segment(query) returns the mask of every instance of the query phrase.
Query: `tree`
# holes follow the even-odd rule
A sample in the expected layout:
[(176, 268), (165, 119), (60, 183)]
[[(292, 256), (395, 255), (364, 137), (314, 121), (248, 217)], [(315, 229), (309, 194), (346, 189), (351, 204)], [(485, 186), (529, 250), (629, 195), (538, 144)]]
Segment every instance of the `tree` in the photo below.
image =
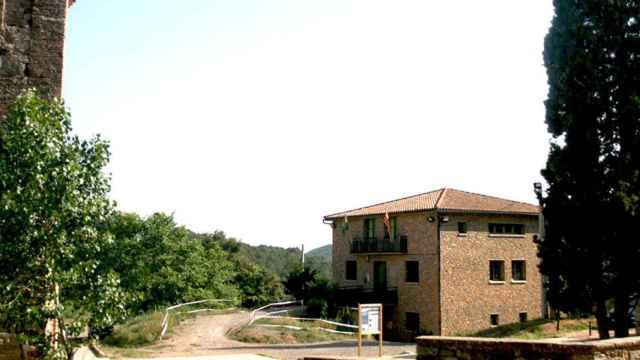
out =
[(639, 220), (640, 168), (640, 24), (639, 12), (640, 2), (624, 0), (587, 0), (583, 1), (555, 0), (555, 16), (545, 42), (544, 58), (549, 80), (549, 94), (546, 103), (546, 122), (550, 133), (554, 137), (546, 167), (542, 172), (549, 185), (548, 193), (542, 200), (547, 229), (546, 237), (540, 245), (541, 271), (548, 278), (547, 287), (551, 304), (565, 311), (577, 307), (594, 307), (601, 339), (608, 337), (607, 300), (614, 299), (616, 336), (628, 336), (626, 321), (632, 299), (640, 290), (640, 275), (632, 270), (640, 252), (640, 243), (629, 238)]
[[(44, 100), (30, 90), (19, 97), (0, 124), (0, 314), (4, 314), (3, 327), (17, 334), (23, 343), (35, 345), (40, 353), (48, 357), (71, 357), (73, 348), (65, 336), (76, 335), (90, 319), (96, 323), (110, 322), (122, 314), (121, 294), (118, 289), (118, 277), (111, 271), (101, 271), (100, 262), (109, 239), (104, 225), (112, 210), (112, 202), (108, 199), (109, 179), (102, 171), (109, 161), (109, 144), (99, 137), (84, 141), (71, 134), (70, 116), (61, 102)], [(63, 315), (65, 306), (76, 310), (75, 321), (68, 323)], [(62, 331), (44, 331), (48, 323), (51, 330), (57, 328)]]
[(243, 258), (239, 258), (237, 262), (238, 269), (235, 278), (235, 282), (239, 288), (240, 294), (242, 301), (242, 305), (248, 308), (253, 308), (268, 304), (268, 303), (280, 301), (284, 296), (284, 292), (282, 284), (277, 276), (273, 273), (264, 269), (258, 265), (250, 262)]
[(153, 214), (145, 220), (134, 214), (118, 213), (111, 219), (110, 230), (114, 235), (114, 242), (110, 244), (108, 265), (120, 275), (122, 288), (128, 295), (127, 309), (134, 313), (153, 309), (159, 306), (166, 306), (188, 301), (216, 298), (235, 299), (239, 297), (237, 288), (233, 282), (236, 271), (233, 263), (228, 259), (228, 255), (216, 242), (206, 242), (187, 229), (176, 224), (173, 216), (160, 213)]

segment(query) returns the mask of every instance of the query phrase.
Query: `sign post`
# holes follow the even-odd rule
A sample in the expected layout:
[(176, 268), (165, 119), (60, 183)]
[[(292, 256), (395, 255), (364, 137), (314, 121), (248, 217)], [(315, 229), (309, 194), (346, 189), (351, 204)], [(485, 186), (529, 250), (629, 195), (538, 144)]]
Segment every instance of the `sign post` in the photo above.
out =
[(358, 304), (358, 344), (357, 355), (359, 358), (362, 354), (362, 335), (379, 335), (379, 347), (378, 356), (383, 357), (383, 308), (382, 304)]

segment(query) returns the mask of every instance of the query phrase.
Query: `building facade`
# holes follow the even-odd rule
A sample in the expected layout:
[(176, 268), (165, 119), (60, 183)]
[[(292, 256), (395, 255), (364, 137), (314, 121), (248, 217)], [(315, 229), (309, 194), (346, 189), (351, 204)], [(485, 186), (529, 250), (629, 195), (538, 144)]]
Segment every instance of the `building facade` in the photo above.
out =
[(25, 88), (37, 88), (44, 96), (55, 97), (60, 97), (62, 89), (62, 76), (67, 13), (68, 7), (72, 5), (75, 0), (0, 0), (0, 118), (6, 114), (7, 109)]
[(452, 189), (441, 189), (423, 194), (326, 216), (324, 221), (333, 224), (333, 279), (340, 289), (340, 301), (349, 304), (368, 302), (382, 302), (385, 306), (385, 329), (402, 337), (409, 337), (417, 334), (456, 335), (474, 332), (493, 326), (539, 318), (543, 312), (543, 296), (535, 240), (538, 234), (538, 206)]

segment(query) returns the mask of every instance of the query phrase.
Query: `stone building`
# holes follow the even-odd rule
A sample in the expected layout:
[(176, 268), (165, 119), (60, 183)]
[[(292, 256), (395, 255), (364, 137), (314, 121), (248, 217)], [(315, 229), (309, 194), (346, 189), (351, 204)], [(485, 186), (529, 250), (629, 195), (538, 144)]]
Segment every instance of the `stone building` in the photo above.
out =
[(47, 96), (56, 97), (61, 97), (64, 46), (67, 12), (68, 7), (72, 5), (75, 0), (0, 0), (0, 118), (4, 116), (8, 107), (23, 89), (32, 87), (37, 89)]
[(405, 338), (417, 334), (454, 335), (468, 333), (498, 325), (540, 318), (543, 310), (541, 275), (538, 270), (537, 247), (533, 240), (537, 239), (539, 208), (534, 205), (446, 188), (418, 195), (325, 216), (325, 222), (331, 223), (333, 230), (333, 281), (339, 285), (338, 301), (348, 305), (367, 302), (384, 304), (386, 331)]

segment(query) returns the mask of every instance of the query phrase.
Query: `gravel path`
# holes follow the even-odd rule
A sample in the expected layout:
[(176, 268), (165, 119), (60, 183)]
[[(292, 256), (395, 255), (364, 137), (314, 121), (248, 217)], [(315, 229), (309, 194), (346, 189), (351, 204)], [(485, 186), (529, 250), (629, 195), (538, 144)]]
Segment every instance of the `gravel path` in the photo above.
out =
[[(244, 312), (238, 312), (229, 314), (201, 316), (185, 321), (173, 331), (171, 338), (162, 341), (152, 346), (138, 349), (141, 357), (137, 359), (162, 358), (174, 358), (252, 354), (263, 355), (278, 359), (293, 360), (308, 356), (328, 355), (337, 356), (356, 356), (356, 341), (349, 341), (329, 342), (310, 344), (294, 344), (272, 345), (248, 344), (229, 339), (224, 335), (230, 330), (247, 322), (250, 313)], [(414, 359), (416, 350), (415, 344), (384, 342), (385, 356), (397, 356), (401, 358)], [(364, 346), (364, 356), (372, 357), (377, 356), (377, 342), (367, 342)]]

